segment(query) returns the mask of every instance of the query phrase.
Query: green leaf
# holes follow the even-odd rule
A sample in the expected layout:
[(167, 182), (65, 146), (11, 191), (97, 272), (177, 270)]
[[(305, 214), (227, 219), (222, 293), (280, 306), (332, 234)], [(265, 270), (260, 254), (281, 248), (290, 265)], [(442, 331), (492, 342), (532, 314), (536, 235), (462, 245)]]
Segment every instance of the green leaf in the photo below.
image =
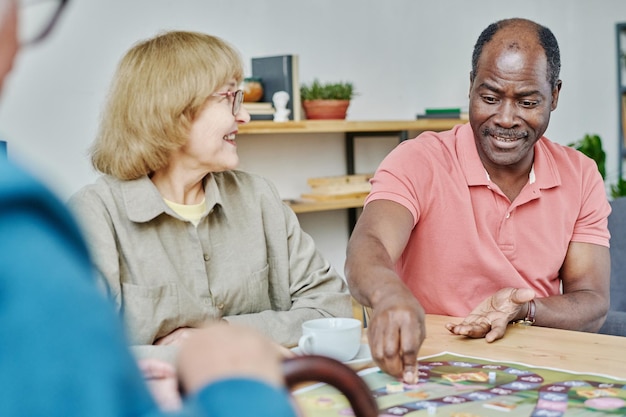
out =
[(317, 78), (310, 85), (302, 84), (300, 92), (302, 100), (316, 100), (320, 99), (327, 100), (351, 100), (356, 94), (352, 83), (348, 82), (331, 82), (322, 84)]
[(567, 146), (573, 147), (586, 155), (595, 161), (598, 167), (598, 169), (603, 179), (605, 179), (606, 173), (606, 154), (603, 149), (601, 138), (597, 135), (586, 134), (583, 138), (576, 142), (570, 144)]

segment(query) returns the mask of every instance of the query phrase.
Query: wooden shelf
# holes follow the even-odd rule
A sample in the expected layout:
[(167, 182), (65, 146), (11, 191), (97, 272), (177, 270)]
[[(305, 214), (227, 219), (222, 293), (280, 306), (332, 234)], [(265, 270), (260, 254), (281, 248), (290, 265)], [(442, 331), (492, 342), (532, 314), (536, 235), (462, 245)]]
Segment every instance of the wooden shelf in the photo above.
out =
[(387, 121), (359, 121), (337, 120), (313, 120), (281, 122), (265, 121), (253, 121), (239, 126), (239, 134), (271, 134), (304, 133), (332, 133), (365, 132), (425, 131), (429, 130), (436, 131), (448, 130), (455, 126), (467, 122), (463, 119), (417, 119), (419, 120)]
[(295, 213), (302, 213), (322, 211), (363, 207), (365, 197), (360, 197), (358, 198), (340, 198), (329, 200), (320, 201), (314, 200), (286, 200), (285, 202), (292, 208)]
[[(409, 132), (438, 131), (448, 130), (459, 124), (466, 123), (466, 119), (417, 119), (413, 120), (362, 121), (352, 120), (311, 120), (280, 122), (268, 121), (253, 121), (239, 126), (239, 135), (258, 134), (298, 134), (343, 133), (348, 145), (353, 142), (352, 136), (360, 134), (367, 136), (382, 136), (386, 133), (393, 135)], [(365, 197), (358, 198), (345, 198), (321, 201), (313, 200), (289, 200), (285, 202), (297, 213), (302, 213), (343, 209), (355, 209), (363, 206)], [(347, 150), (348, 174), (353, 174), (353, 157), (352, 150)]]

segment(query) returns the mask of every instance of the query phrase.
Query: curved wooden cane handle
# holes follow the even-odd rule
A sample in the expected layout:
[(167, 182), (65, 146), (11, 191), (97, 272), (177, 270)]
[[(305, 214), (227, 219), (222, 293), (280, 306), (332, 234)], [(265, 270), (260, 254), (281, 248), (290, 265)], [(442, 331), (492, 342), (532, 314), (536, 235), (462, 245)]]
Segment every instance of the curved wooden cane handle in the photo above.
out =
[(351, 368), (340, 362), (328, 357), (313, 355), (304, 355), (283, 360), (283, 373), (285, 377), (287, 387), (292, 388), (299, 383), (308, 382), (323, 382), (335, 387), (348, 399), (356, 417), (378, 417), (378, 406), (367, 385)]

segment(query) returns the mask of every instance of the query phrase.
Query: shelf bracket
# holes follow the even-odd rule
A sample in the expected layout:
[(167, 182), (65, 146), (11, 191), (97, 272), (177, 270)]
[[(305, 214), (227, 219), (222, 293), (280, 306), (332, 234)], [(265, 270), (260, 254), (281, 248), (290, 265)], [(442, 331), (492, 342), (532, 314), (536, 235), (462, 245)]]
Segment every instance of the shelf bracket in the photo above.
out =
[[(352, 175), (356, 174), (355, 169), (355, 139), (358, 137), (366, 137), (397, 136), (400, 142), (404, 141), (408, 139), (408, 130), (398, 130), (396, 131), (378, 131), (374, 132), (370, 131), (352, 132), (345, 132), (345, 139), (346, 161), (346, 171), (347, 175)], [(357, 218), (357, 208), (348, 208), (348, 236), (350, 236), (356, 224)]]

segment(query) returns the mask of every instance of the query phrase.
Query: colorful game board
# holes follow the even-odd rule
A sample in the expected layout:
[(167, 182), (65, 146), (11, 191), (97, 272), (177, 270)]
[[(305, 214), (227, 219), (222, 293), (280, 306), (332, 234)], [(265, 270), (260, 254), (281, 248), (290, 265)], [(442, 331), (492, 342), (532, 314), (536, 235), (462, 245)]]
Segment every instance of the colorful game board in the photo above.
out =
[[(378, 404), (380, 416), (496, 417), (575, 417), (626, 416), (626, 380), (620, 380), (601, 375), (575, 373), (557, 369), (535, 367), (518, 363), (493, 361), (445, 352), (438, 355), (421, 359), (419, 368), (420, 382), (415, 385), (407, 385), (375, 368), (367, 369), (359, 373), (370, 388)], [(325, 384), (318, 384), (294, 392), (296, 401), (306, 417), (336, 417), (354, 415), (347, 400), (334, 388)]]

